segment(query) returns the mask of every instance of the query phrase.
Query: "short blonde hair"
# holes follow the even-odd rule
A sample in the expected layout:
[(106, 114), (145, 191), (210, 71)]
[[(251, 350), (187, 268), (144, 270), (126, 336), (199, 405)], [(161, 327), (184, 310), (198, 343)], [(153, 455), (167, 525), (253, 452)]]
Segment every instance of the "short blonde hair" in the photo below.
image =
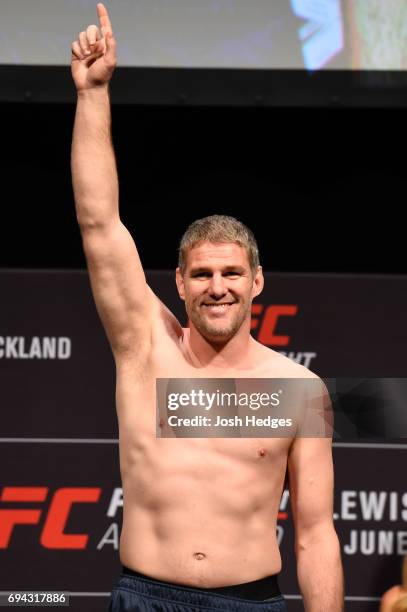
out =
[(246, 249), (252, 274), (255, 274), (259, 265), (259, 255), (257, 243), (253, 233), (246, 225), (231, 216), (223, 215), (211, 215), (195, 221), (188, 227), (183, 236), (180, 243), (178, 265), (182, 275), (186, 271), (187, 252), (197, 245), (202, 242), (210, 242), (214, 243), (229, 242), (238, 244)]

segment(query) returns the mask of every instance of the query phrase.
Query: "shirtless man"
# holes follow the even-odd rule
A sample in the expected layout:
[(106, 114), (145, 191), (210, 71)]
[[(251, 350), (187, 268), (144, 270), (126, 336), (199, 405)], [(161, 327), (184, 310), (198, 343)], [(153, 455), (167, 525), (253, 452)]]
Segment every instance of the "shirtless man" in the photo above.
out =
[(232, 378), (315, 377), (308, 370), (255, 341), (250, 334), (251, 302), (262, 291), (263, 279), (255, 242), (248, 229), (231, 218), (203, 220), (185, 235), (176, 280), (180, 297), (184, 300), (190, 324), (185, 330), (148, 287), (135, 245), (120, 219), (118, 183), (111, 133), (108, 85), (116, 64), (115, 41), (106, 7), (98, 3), (99, 27), (91, 24), (72, 44), (72, 73), (78, 95), (72, 147), (72, 175), (77, 214), (95, 302), (114, 354), (117, 376), (116, 397), (120, 444), (120, 461), (124, 500), (123, 524), (120, 543), (120, 559), (124, 568), (109, 605), (111, 612), (145, 610), (169, 612), (215, 610), (280, 612), (286, 609), (276, 578), (282, 567), (276, 535), (276, 522), (287, 466), (289, 474), (291, 503), (296, 533), (297, 572), (307, 612), (341, 612), (343, 603), (340, 547), (333, 523), (333, 470), (330, 438), (169, 439), (156, 437), (155, 408), (156, 378)]

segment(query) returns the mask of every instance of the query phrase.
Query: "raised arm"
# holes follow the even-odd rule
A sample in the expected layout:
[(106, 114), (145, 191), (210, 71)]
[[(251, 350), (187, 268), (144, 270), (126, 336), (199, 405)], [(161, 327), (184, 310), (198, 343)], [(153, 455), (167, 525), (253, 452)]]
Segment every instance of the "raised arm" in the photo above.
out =
[(99, 27), (91, 24), (72, 44), (71, 71), (77, 91), (77, 104), (73, 135), (71, 162), (73, 186), (77, 217), (81, 232), (93, 293), (97, 308), (115, 356), (126, 355), (145, 356), (149, 348), (153, 310), (157, 300), (147, 285), (141, 263), (132, 237), (120, 220), (118, 179), (111, 135), (111, 117), (109, 97), (109, 82), (116, 66), (116, 45), (108, 13), (103, 4), (97, 4)]

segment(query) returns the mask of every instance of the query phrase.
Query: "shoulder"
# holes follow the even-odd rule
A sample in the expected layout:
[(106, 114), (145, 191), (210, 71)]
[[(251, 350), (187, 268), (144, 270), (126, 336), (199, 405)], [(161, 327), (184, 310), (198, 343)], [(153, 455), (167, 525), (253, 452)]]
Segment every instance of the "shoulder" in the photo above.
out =
[(275, 351), (266, 348), (268, 357), (264, 377), (280, 379), (288, 395), (284, 395), (288, 401), (294, 402), (301, 414), (301, 420), (307, 415), (306, 425), (309, 429), (303, 430), (308, 432), (307, 437), (310, 437), (310, 432), (315, 433), (315, 437), (332, 437), (333, 418), (331, 400), (328, 390), (323, 380), (315, 373), (306, 367)]
[(263, 366), (267, 371), (268, 375), (271, 377), (313, 379), (320, 380), (319, 376), (304, 366), (295, 362), (291, 359), (280, 353), (261, 344), (261, 349), (260, 349), (263, 361)]

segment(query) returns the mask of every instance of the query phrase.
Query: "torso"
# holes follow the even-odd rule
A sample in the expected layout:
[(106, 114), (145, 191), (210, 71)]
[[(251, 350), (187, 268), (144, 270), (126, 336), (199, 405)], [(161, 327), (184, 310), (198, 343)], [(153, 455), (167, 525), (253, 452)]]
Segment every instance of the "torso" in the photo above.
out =
[[(157, 579), (199, 587), (216, 587), (252, 581), (279, 572), (282, 566), (276, 535), (277, 516), (285, 477), (288, 455), (292, 438), (229, 438), (156, 438), (156, 378), (222, 378), (221, 372), (195, 366), (187, 354), (185, 339), (188, 330), (182, 330), (175, 325), (171, 329), (157, 328), (154, 332), (153, 350), (145, 367), (135, 366), (130, 359), (117, 363), (117, 390), (116, 395), (120, 442), (120, 462), (124, 500), (123, 523), (120, 544), (120, 558), (123, 565)], [(298, 366), (276, 352), (259, 345), (259, 363), (248, 371), (229, 371), (222, 375), (228, 377), (265, 378), (302, 376)]]

